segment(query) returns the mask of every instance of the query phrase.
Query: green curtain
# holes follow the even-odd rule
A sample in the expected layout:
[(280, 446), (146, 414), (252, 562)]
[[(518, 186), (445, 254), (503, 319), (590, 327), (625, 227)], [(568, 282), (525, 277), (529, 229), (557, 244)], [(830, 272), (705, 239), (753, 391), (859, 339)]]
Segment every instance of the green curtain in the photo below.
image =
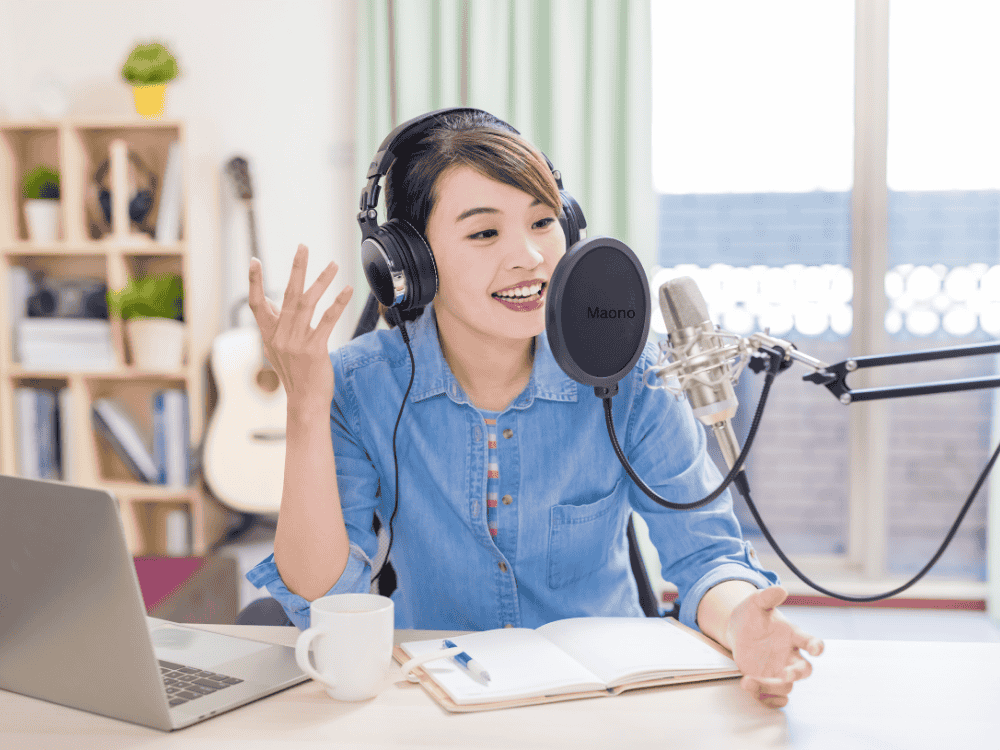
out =
[[(359, 196), (371, 155), (395, 125), (429, 110), (451, 106), (469, 106), (487, 110), (516, 127), (550, 158), (563, 175), (564, 188), (578, 200), (588, 221), (588, 236), (609, 235), (627, 243), (637, 254), (649, 274), (655, 262), (656, 215), (650, 158), (651, 125), (650, 0), (364, 0), (359, 7), (356, 170)], [(368, 290), (360, 269), (355, 288)]]

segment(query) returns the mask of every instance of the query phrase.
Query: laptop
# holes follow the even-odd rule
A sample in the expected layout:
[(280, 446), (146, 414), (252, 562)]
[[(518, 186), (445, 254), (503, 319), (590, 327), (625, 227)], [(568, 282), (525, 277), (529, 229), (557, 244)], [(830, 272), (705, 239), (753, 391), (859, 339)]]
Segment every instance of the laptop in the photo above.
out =
[(110, 492), (58, 482), (0, 475), (0, 688), (55, 703), (166, 731), (185, 727), (310, 679), (297, 665), (294, 648), (227, 636), (146, 616), (134, 564), (126, 543), (118, 503)]

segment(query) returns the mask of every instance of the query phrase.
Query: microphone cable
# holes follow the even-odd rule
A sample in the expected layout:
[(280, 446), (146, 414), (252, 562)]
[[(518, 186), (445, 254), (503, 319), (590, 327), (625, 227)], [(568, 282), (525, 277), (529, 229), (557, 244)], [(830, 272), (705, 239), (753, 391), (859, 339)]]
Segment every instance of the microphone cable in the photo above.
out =
[(692, 510), (703, 506), (718, 498), (733, 481), (744, 495), (749, 494), (749, 486), (742, 468), (758, 431), (771, 386), (778, 371), (783, 370), (783, 351), (781, 356), (770, 356), (768, 362), (775, 362), (774, 366), (768, 366), (764, 384), (745, 444), (733, 466), (718, 488), (701, 500), (690, 503), (674, 503), (661, 497), (645, 484), (633, 470), (623, 452), (617, 439), (613, 422), (611, 402), (612, 395), (597, 394), (602, 398), (608, 432), (617, 457), (629, 476), (644, 493), (660, 505), (675, 510)]
[(908, 589), (923, 577), (938, 561), (953, 539), (973, 502), (1000, 455), (1000, 442), (983, 469), (941, 545), (926, 565), (909, 581), (888, 592), (867, 596), (853, 596), (837, 593), (827, 589), (814, 582), (795, 565), (781, 549), (764, 522), (750, 494), (749, 483), (741, 470), (759, 426), (770, 388), (777, 373), (788, 367), (784, 362), (784, 350), (780, 347), (760, 347), (768, 355), (766, 364), (750, 368), (758, 371), (766, 367), (765, 381), (746, 443), (733, 467), (718, 488), (706, 498), (690, 504), (678, 504), (667, 501), (656, 494), (635, 474), (624, 455), (615, 435), (611, 409), (611, 396), (602, 397), (610, 438), (618, 458), (629, 475), (641, 490), (659, 504), (672, 509), (687, 510), (698, 508), (717, 498), (731, 482), (735, 482), (761, 532), (784, 564), (801, 580), (816, 591), (839, 600), (860, 603), (874, 602), (890, 598)]
[(924, 567), (910, 580), (897, 588), (885, 593), (868, 596), (852, 596), (835, 593), (824, 588), (811, 580), (795, 566), (779, 547), (764, 523), (755, 505), (750, 497), (748, 485), (745, 491), (740, 488), (753, 516), (765, 537), (779, 557), (795, 575), (812, 588), (833, 598), (851, 602), (872, 602), (889, 598), (909, 588), (927, 573), (936, 563), (952, 540), (971, 505), (1000, 454), (1000, 442), (981, 473), (951, 528), (936, 553)]
[(378, 581), (388, 561), (393, 542), (393, 522), (398, 510), (399, 498), (398, 463), (396, 449), (396, 435), (406, 401), (413, 384), (415, 375), (415, 362), (406, 327), (397, 308), (386, 308), (385, 316), (388, 323), (399, 328), (404, 342), (410, 355), (411, 367), (411, 373), (408, 385), (402, 401), (393, 432), (392, 444), (393, 448), (395, 492), (394, 507), (389, 522), (389, 542), (384, 559), (377, 573), (373, 576), (372, 581)]

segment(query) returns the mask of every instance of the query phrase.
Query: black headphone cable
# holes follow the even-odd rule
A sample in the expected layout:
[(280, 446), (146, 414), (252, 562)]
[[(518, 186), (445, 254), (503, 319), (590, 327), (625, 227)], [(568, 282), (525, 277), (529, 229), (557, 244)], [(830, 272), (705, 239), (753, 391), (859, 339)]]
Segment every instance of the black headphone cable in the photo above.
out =
[(396, 447), (396, 436), (402, 413), (415, 377), (415, 362), (406, 327), (396, 308), (392, 307), (385, 310), (385, 316), (388, 323), (399, 328), (404, 342), (410, 355), (411, 365), (411, 373), (410, 380), (403, 398), (394, 428), (392, 441), (393, 449), (395, 485), (395, 496), (394, 507), (389, 522), (389, 541), (385, 556), (377, 574), (373, 577), (372, 581), (379, 580), (385, 566), (388, 562), (393, 542), (393, 523), (398, 509), (399, 499), (398, 466)]

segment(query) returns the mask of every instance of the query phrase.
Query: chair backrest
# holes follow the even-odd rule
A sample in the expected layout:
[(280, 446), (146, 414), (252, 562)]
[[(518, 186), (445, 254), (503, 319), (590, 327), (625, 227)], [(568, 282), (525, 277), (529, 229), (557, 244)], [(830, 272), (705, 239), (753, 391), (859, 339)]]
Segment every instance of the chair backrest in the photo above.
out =
[(647, 617), (660, 617), (659, 607), (642, 557), (635, 530), (633, 517), (630, 513), (627, 529), (627, 534), (629, 546), (629, 555), (632, 571), (637, 584), (641, 608)]

